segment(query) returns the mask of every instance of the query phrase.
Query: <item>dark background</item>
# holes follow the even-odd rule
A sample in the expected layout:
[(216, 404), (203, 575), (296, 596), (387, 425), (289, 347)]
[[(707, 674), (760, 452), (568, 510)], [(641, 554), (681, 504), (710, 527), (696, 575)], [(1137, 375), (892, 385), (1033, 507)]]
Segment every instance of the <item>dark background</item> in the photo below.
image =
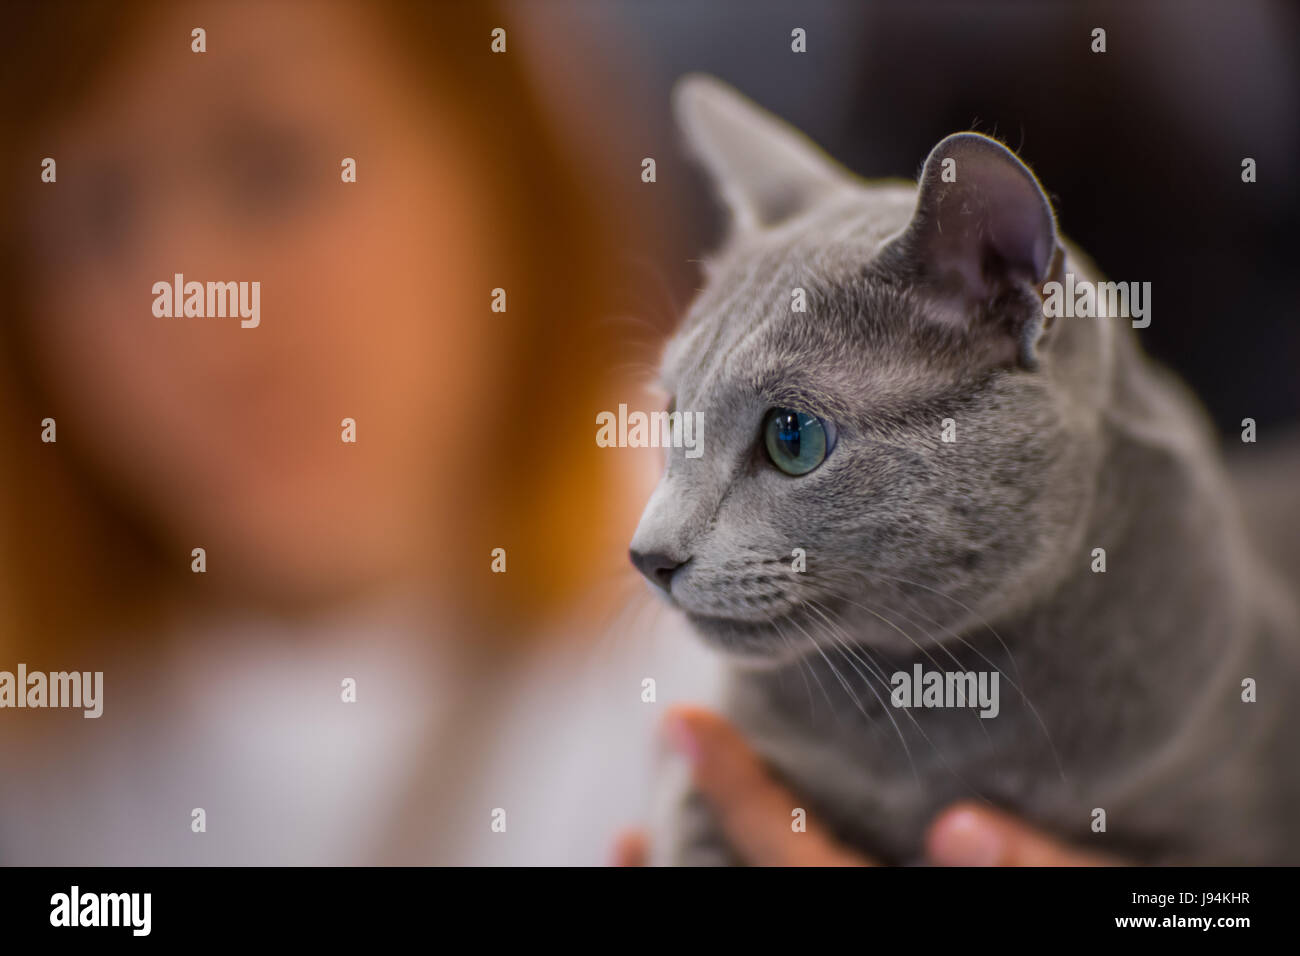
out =
[[(1220, 429), (1235, 439), (1242, 417), (1255, 418), (1262, 431), (1300, 418), (1298, 296), (1294, 279), (1300, 223), (1297, 183), (1300, 146), (1300, 4), (1270, 0), (1093, 3), (1043, 2), (783, 2), (756, 0), (578, 3), (574, 15), (602, 18), (616, 48), (604, 52), (633, 75), (644, 113), (644, 140), (606, 144), (626, 165), (656, 155), (661, 183), (688, 197), (684, 246), (697, 255), (719, 239), (721, 218), (700, 173), (685, 161), (667, 109), (674, 78), (695, 69), (715, 74), (802, 129), (858, 175), (915, 177), (928, 150), (945, 135), (968, 127), (999, 137), (1019, 152), (1049, 190), (1063, 233), (1083, 247), (1111, 280), (1152, 282), (1152, 325), (1139, 333), (1147, 350), (1182, 374), (1205, 402)], [(690, 263), (677, 262), (670, 277), (679, 302), (689, 300), (696, 278)], [(1257, 161), (1257, 183), (1242, 183), (1241, 162), (1247, 156)], [(790, 51), (792, 28), (807, 30), (807, 53)], [(1091, 53), (1093, 27), (1106, 29), (1107, 53)]]

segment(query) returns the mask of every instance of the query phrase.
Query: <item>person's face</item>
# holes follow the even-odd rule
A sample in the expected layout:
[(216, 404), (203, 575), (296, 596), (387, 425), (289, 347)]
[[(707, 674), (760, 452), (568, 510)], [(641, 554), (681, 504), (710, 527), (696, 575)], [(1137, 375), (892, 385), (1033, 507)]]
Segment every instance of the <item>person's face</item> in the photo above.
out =
[[(379, 29), (342, 5), (219, 3), (174, 12), (150, 25), (115, 69), (39, 141), (58, 164), (58, 180), (32, 214), (44, 240), (35, 281), (34, 361), (59, 411), (59, 440), (77, 444), (109, 482), (146, 508), (187, 563), (191, 547), (206, 547), (209, 566), (237, 576), (241, 586), (300, 597), (381, 577), (409, 564), (413, 548), (426, 547), (440, 517), (429, 509), (455, 501), (455, 463), (436, 457), (473, 440), (475, 399), (485, 379), (490, 274), (483, 182), (448, 109), (401, 75)], [(260, 282), (260, 327), (242, 328), (239, 318), (154, 317), (152, 285), (178, 274), (196, 282)], [(357, 183), (345, 185), (339, 177), (344, 156), (357, 160)], [(190, 30), (204, 27), (208, 52), (192, 53)], [(340, 440), (344, 418), (356, 419), (356, 445)]]

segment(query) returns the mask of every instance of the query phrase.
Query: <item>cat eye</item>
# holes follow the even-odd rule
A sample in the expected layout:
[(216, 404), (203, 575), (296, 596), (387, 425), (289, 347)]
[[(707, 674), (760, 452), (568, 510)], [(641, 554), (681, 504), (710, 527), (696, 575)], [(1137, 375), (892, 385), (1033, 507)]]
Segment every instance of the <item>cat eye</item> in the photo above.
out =
[(767, 452), (773, 464), (782, 471), (793, 476), (800, 476), (813, 470), (824, 461), (834, 442), (834, 429), (814, 416), (788, 408), (776, 408), (768, 411), (764, 425), (764, 435)]

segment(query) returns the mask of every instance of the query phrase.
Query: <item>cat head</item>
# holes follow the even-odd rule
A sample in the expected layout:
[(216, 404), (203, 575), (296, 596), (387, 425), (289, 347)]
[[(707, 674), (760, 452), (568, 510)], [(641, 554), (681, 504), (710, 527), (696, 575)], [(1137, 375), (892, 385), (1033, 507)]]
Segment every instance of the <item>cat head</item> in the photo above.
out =
[(665, 351), (659, 376), (677, 411), (701, 415), (702, 452), (696, 458), (674, 449), (631, 543), (632, 561), (709, 642), (750, 660), (779, 660), (845, 639), (907, 649), (936, 642), (1021, 604), (1061, 576), (1063, 555), (1077, 544), (1097, 461), (1095, 381), (1102, 351), (1083, 332), (1044, 327), (1041, 284), (1060, 272), (1064, 258), (1050, 204), (1032, 173), (1003, 145), (975, 132), (948, 136), (927, 157), (918, 184), (867, 184), (836, 165), (801, 135), (715, 79), (695, 76), (679, 82), (673, 101), (680, 125), (730, 213), (732, 227), (722, 248), (705, 266), (707, 283)]

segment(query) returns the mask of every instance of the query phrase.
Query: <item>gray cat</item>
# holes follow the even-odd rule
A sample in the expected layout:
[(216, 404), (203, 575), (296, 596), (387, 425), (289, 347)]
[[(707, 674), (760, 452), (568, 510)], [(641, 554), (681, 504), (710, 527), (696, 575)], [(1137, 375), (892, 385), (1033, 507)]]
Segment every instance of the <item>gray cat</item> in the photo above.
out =
[[(1096, 268), (1057, 233), (1052, 208), (1032, 173), (999, 142), (972, 132), (946, 137), (927, 158), (918, 185), (858, 181), (796, 132), (714, 79), (690, 76), (678, 85), (674, 106), (690, 147), (714, 180), (733, 222), (724, 246), (706, 265), (707, 284), (665, 352), (660, 377), (679, 411), (703, 414), (703, 457), (674, 449), (632, 541), (632, 562), (683, 612), (703, 640), (731, 657), (724, 709), (814, 817), (850, 845), (891, 864), (919, 861), (924, 830), (940, 810), (961, 798), (987, 801), (1078, 846), (1145, 863), (1300, 864), (1300, 775), (1297, 614), (1288, 584), (1253, 550), (1208, 427), (1184, 386), (1144, 357), (1127, 318), (1044, 317), (1044, 284), (1097, 281)], [(897, 673), (913, 674), (922, 672), (995, 674), (1000, 697), (995, 718), (969, 706), (896, 706)], [(662, 859), (677, 863), (736, 863), (701, 800), (687, 792), (669, 832), (656, 834)]]

